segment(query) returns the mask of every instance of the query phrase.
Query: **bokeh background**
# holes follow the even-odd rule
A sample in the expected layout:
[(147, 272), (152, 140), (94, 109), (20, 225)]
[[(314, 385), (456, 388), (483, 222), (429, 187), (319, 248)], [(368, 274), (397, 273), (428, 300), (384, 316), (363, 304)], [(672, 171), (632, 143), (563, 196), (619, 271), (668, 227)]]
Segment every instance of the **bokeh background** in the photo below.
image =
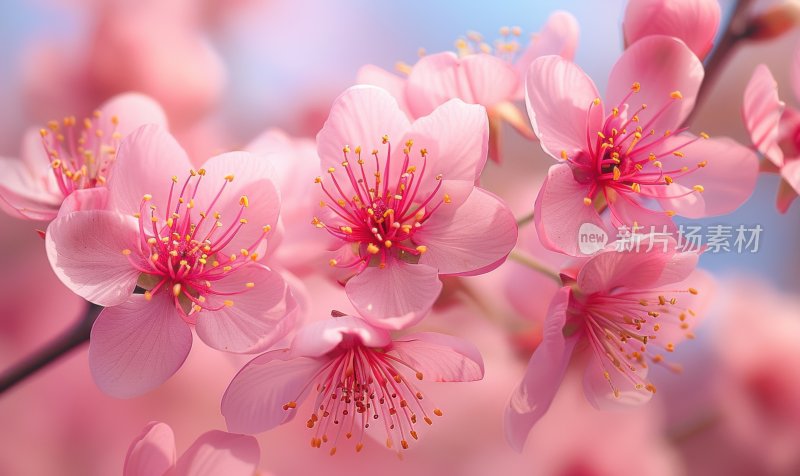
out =
[[(656, 374), (659, 392), (651, 405), (623, 413), (597, 413), (585, 402), (575, 378), (567, 379), (552, 410), (533, 433), (525, 453), (519, 456), (504, 444), (501, 412), (536, 342), (551, 285), (511, 262), (488, 276), (451, 283), (452, 295), (423, 326), (473, 339), (486, 359), (486, 379), (480, 383), (442, 385), (427, 391), (447, 412), (417, 446), (401, 458), (373, 443), (358, 455), (341, 451), (334, 457), (310, 447), (304, 424), (288, 425), (260, 436), (263, 474), (406, 474), (611, 476), (628, 474), (699, 475), (800, 475), (800, 317), (800, 212), (797, 203), (783, 216), (773, 207), (778, 178), (764, 175), (752, 199), (736, 213), (701, 223), (763, 226), (759, 252), (706, 254), (700, 264), (718, 277), (715, 305), (693, 341), (680, 348), (673, 359), (686, 367), (682, 375)], [(344, 0), (329, 2), (306, 0), (3, 0), (0, 22), (0, 155), (17, 157), (24, 130), (67, 115), (83, 116), (113, 94), (135, 89), (153, 96), (166, 108), (172, 131), (198, 163), (220, 151), (239, 148), (269, 128), (279, 128), (296, 137), (315, 137), (335, 96), (354, 82), (359, 66), (373, 64), (392, 70), (397, 60), (413, 64), (421, 47), (430, 53), (452, 49), (455, 40), (473, 29), (492, 39), (501, 26), (519, 25), (526, 33), (536, 32), (554, 9), (571, 11), (580, 24), (580, 41), (575, 60), (604, 89), (608, 72), (622, 50), (623, 0), (455, 2)], [(127, 447), (148, 421), (163, 420), (174, 428), (180, 452), (207, 429), (224, 429), (218, 400), (242, 360), (217, 354), (197, 340), (185, 366), (161, 388), (136, 400), (116, 400), (99, 393), (89, 375), (85, 346), (0, 397), (0, 475), (120, 475)], [(50, 270), (36, 224), (0, 215), (0, 368), (9, 367), (69, 327), (83, 313), (84, 304), (59, 283)], [(727, 135), (749, 145), (740, 114), (742, 93), (756, 64), (767, 63), (780, 85), (782, 97), (795, 107), (788, 65), (800, 41), (800, 33), (793, 30), (773, 40), (737, 47), (701, 105), (691, 128), (717, 136)], [(504, 131), (505, 163), (488, 165), (482, 185), (506, 199), (519, 217), (529, 212), (550, 159), (538, 147), (510, 130)], [(342, 291), (320, 277), (307, 276), (313, 313), (324, 317), (332, 301), (345, 301)], [(523, 248), (536, 240), (530, 226), (520, 234)], [(755, 12), (780, 2), (773, 0), (756, 2)], [(721, 0), (724, 21), (734, 2)]]

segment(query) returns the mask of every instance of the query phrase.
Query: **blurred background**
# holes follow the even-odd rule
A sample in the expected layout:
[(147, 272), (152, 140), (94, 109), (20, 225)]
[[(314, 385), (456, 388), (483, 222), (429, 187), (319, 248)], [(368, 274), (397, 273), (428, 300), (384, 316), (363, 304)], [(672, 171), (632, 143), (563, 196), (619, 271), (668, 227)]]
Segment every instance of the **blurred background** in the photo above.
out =
[[(502, 410), (540, 336), (541, 321), (554, 286), (511, 261), (490, 275), (453, 282), (425, 328), (458, 334), (477, 343), (486, 361), (486, 380), (472, 384), (446, 384), (427, 390), (447, 413), (402, 459), (374, 443), (359, 454), (340, 451), (334, 458), (310, 447), (304, 424), (289, 424), (260, 436), (263, 474), (294, 475), (319, 470), (331, 475), (354, 473), (406, 474), (611, 476), (616, 475), (800, 475), (800, 315), (800, 214), (797, 203), (783, 216), (774, 207), (777, 177), (763, 174), (753, 197), (734, 214), (700, 223), (763, 227), (758, 253), (706, 253), (700, 264), (719, 278), (714, 307), (694, 339), (678, 349), (673, 360), (684, 365), (683, 375), (656, 374), (659, 391), (651, 405), (623, 413), (596, 413), (584, 400), (578, 379), (570, 377), (521, 456), (506, 446), (502, 431)], [(398, 61), (414, 64), (419, 52), (451, 51), (455, 40), (473, 29), (492, 39), (501, 26), (520, 26), (526, 34), (537, 32), (553, 10), (572, 12), (581, 28), (575, 61), (604, 89), (608, 72), (623, 49), (621, 27), (625, 1), (431, 2), (408, 0), (403, 2), (282, 0), (3, 0), (0, 30), (0, 156), (18, 157), (24, 130), (67, 115), (83, 117), (112, 95), (133, 90), (151, 95), (166, 108), (171, 130), (197, 163), (221, 151), (240, 148), (269, 128), (280, 128), (292, 136), (315, 138), (335, 97), (355, 81), (357, 69), (368, 63), (392, 70)], [(178, 374), (156, 391), (134, 400), (116, 400), (99, 393), (89, 375), (85, 346), (0, 397), (0, 475), (120, 475), (128, 445), (151, 419), (164, 421), (175, 429), (179, 452), (208, 429), (225, 429), (218, 402), (229, 380), (244, 361), (215, 353), (195, 338), (194, 349)], [(9, 367), (69, 327), (84, 312), (84, 304), (59, 283), (48, 266), (41, 237), (33, 230), (46, 225), (0, 216), (0, 369)], [(741, 45), (731, 56), (696, 115), (691, 130), (729, 136), (750, 145), (740, 114), (742, 93), (757, 63), (767, 63), (780, 84), (781, 97), (796, 108), (789, 70), (800, 36), (795, 29), (773, 40)], [(553, 163), (538, 147), (509, 128), (504, 131), (504, 162), (488, 164), (482, 184), (507, 200), (518, 217), (530, 212), (545, 170)], [(314, 314), (324, 316), (344, 293), (321, 277), (305, 276)], [(535, 235), (530, 226), (521, 230), (521, 246), (536, 254)], [(768, 9), (778, 0), (755, 2), (754, 11)], [(734, 2), (721, 0), (724, 22)]]

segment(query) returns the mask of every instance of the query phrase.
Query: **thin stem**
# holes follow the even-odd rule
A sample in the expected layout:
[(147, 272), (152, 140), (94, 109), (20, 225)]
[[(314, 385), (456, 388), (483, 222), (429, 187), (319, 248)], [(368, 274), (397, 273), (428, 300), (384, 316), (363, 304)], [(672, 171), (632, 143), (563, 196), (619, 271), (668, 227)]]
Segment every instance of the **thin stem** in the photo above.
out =
[(81, 319), (76, 325), (35, 353), (5, 372), (0, 377), (0, 395), (54, 362), (74, 349), (89, 341), (90, 333), (93, 324), (100, 312), (103, 308), (94, 304), (87, 303), (86, 311)]
[(713, 85), (720, 73), (722, 68), (740, 41), (747, 36), (748, 16), (753, 0), (739, 0), (734, 3), (732, 11), (729, 17), (722, 37), (719, 42), (706, 61), (704, 78), (697, 95), (695, 106), (684, 122), (684, 126), (690, 123), (699, 109), (701, 102), (706, 98), (709, 88)]
[(525, 266), (546, 276), (556, 282), (560, 287), (563, 283), (559, 274), (545, 265), (537, 261), (532, 257), (514, 248), (509, 255), (509, 259), (517, 262)]
[(531, 212), (516, 219), (516, 222), (519, 228), (520, 227), (527, 225), (527, 224), (532, 222), (534, 218), (534, 213), (532, 210)]

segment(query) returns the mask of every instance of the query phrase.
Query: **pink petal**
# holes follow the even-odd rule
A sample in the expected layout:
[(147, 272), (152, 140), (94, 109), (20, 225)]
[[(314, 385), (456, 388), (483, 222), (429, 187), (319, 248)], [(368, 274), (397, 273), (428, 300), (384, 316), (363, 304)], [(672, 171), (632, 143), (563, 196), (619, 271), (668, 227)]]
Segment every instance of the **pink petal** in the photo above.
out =
[(548, 310), (543, 333), (543, 340), (532, 355), (522, 382), (513, 392), (505, 411), (504, 422), (506, 438), (510, 445), (518, 452), (522, 451), (530, 430), (547, 411), (563, 379), (575, 345), (580, 334), (565, 338), (564, 331), (567, 310), (570, 298), (570, 288), (561, 288), (554, 297)]
[(327, 360), (302, 357), (291, 358), (289, 349), (269, 351), (257, 357), (244, 366), (230, 383), (222, 399), (221, 410), (230, 432), (253, 434), (271, 429), (288, 421), (295, 415), (295, 409), (284, 410), (283, 405), (289, 402), (301, 403), (311, 388), (311, 379), (325, 364)]
[(583, 200), (588, 192), (588, 186), (580, 184), (575, 180), (569, 165), (565, 164), (558, 164), (551, 167), (535, 201), (534, 212), (536, 229), (540, 240), (545, 248), (574, 256), (582, 256), (578, 243), (581, 227), (588, 223), (601, 230), (605, 227), (594, 207), (585, 205)]
[(779, 192), (778, 208), (781, 213), (785, 213), (791, 203), (800, 191), (800, 160), (795, 159), (786, 162), (786, 163), (781, 169), (782, 182), (788, 185), (788, 187), (781, 186), (789, 190)]
[[(206, 302), (212, 307), (221, 309), (214, 311), (202, 311), (197, 314), (196, 330), (199, 337), (207, 344), (216, 349), (229, 352), (250, 353), (260, 352), (270, 347), (289, 333), (294, 327), (297, 315), (297, 305), (281, 275), (257, 263), (252, 263), (242, 268), (232, 271), (230, 275), (211, 284), (213, 291), (222, 295), (208, 295)], [(225, 300), (233, 301), (232, 307), (224, 305)], [(249, 283), (254, 284), (252, 288), (245, 287)]]
[(629, 251), (618, 251), (612, 247), (591, 257), (580, 270), (577, 279), (579, 289), (587, 295), (599, 292), (608, 292), (619, 287), (631, 289), (645, 289), (676, 282), (686, 278), (696, 266), (698, 257), (696, 253), (674, 253), (675, 242), (671, 238), (666, 253), (662, 244), (654, 241), (650, 249), (648, 240), (643, 241), (640, 246)]
[(668, 35), (681, 39), (701, 59), (705, 57), (711, 49), (720, 23), (720, 7), (717, 0), (679, 0), (675, 1), (653, 0), (638, 0), (628, 2), (623, 23), (623, 28), (626, 45), (630, 45), (642, 38), (649, 35)]
[[(532, 62), (539, 57), (549, 55), (558, 55), (569, 61), (573, 60), (579, 37), (579, 25), (573, 15), (565, 11), (557, 11), (552, 13), (538, 34), (533, 35), (530, 42), (513, 66), (520, 78), (524, 78)], [(517, 97), (521, 99), (525, 93), (521, 90)]]
[(414, 118), (429, 114), (438, 106), (453, 98), (458, 98), (468, 103), (482, 105), (488, 108), (497, 103), (512, 99), (519, 86), (519, 80), (514, 70), (509, 63), (493, 55), (478, 53), (459, 58), (452, 51), (423, 56), (413, 67), (407, 80), (405, 95), (410, 110)]
[[(642, 127), (647, 130), (654, 129), (659, 133), (668, 130), (674, 130), (680, 126), (693, 109), (698, 91), (704, 76), (703, 64), (681, 40), (671, 37), (658, 35), (645, 37), (629, 47), (618, 60), (611, 71), (606, 94), (607, 108), (619, 106), (624, 98), (631, 92), (632, 85), (636, 82), (640, 83), (641, 89), (629, 97), (626, 102), (634, 109), (638, 109), (641, 104), (647, 104), (647, 110), (640, 114)], [(684, 99), (673, 99), (670, 94), (678, 90)], [(667, 109), (659, 116), (651, 121), (665, 106)]]
[[(353, 151), (359, 145), (366, 157), (374, 149), (380, 150), (380, 157), (385, 157), (386, 146), (382, 142), (383, 135), (387, 135), (397, 148), (402, 148), (401, 144), (393, 142), (400, 140), (410, 126), (408, 119), (389, 92), (377, 87), (361, 85), (349, 88), (334, 101), (330, 114), (323, 128), (317, 136), (317, 148), (323, 171), (331, 167), (340, 168), (343, 160), (343, 148), (349, 145)], [(374, 171), (373, 160), (365, 160), (368, 175)]]
[(222, 431), (214, 430), (201, 435), (179, 459), (174, 471), (169, 473), (169, 476), (253, 476), (257, 469), (260, 458), (260, 449), (255, 437), (228, 433)]
[[(616, 234), (615, 238), (619, 238), (621, 227), (628, 227), (632, 232), (635, 226), (638, 233), (676, 233), (677, 229), (671, 217), (657, 206), (652, 209), (648, 208), (640, 195), (630, 190), (606, 193), (606, 198), (611, 216), (611, 223)], [(696, 193), (692, 193), (687, 196), (672, 200), (668, 199), (660, 199), (662, 207), (675, 211), (679, 208), (683, 210), (690, 210), (692, 206), (702, 207), (702, 197), (698, 198)], [(658, 196), (662, 193), (668, 193), (672, 196), (691, 190), (676, 183), (666, 186), (661, 185), (649, 187), (642, 187), (642, 194), (648, 193), (652, 196)]]
[[(196, 201), (198, 207), (208, 207), (224, 185), (225, 189), (212, 210), (220, 212), (223, 229), (237, 225), (238, 213), (242, 211), (241, 218), (247, 221), (223, 249), (225, 254), (237, 253), (242, 249), (248, 249), (260, 243), (264, 226), (269, 226), (271, 230), (276, 230), (281, 204), (279, 194), (273, 181), (275, 173), (270, 161), (248, 152), (231, 152), (216, 156), (208, 160), (202, 167), (207, 172), (198, 191)], [(248, 206), (243, 208), (240, 200), (243, 196), (247, 197)], [(206, 230), (202, 226), (198, 231), (198, 235), (205, 236)], [(234, 176), (233, 180), (227, 184), (225, 176)], [(264, 247), (259, 245), (255, 247), (261, 254)], [(214, 226), (213, 220), (207, 220), (208, 227)], [(266, 235), (268, 240), (272, 238), (275, 232)], [(311, 183), (314, 178), (308, 178)]]
[(188, 175), (191, 166), (188, 156), (174, 138), (164, 129), (155, 125), (145, 125), (124, 138), (119, 148), (114, 166), (108, 180), (109, 196), (109, 206), (125, 214), (132, 214), (138, 212), (144, 195), (149, 193), (153, 197), (150, 204), (156, 206), (158, 210), (165, 210), (171, 183), (171, 178), (176, 175), (181, 185)]
[(517, 236), (516, 220), (507, 205), (495, 195), (476, 187), (463, 204), (453, 209), (447, 209), (448, 205), (443, 205), (416, 233), (414, 237), (415, 243), (425, 245), (428, 250), (420, 257), (420, 263), (437, 268), (440, 274), (466, 274), (503, 261), (516, 244)]
[(467, 104), (458, 99), (452, 99), (441, 105), (428, 115), (415, 120), (402, 143), (412, 138), (416, 147), (424, 147), (429, 149), (429, 164), (431, 177), (440, 174), (447, 180), (477, 181), (486, 163), (488, 149), (489, 129), (486, 111), (481, 105)]
[(103, 392), (118, 398), (129, 398), (143, 394), (161, 385), (179, 369), (189, 353), (192, 343), (192, 335), (188, 325), (180, 318), (171, 297), (165, 292), (156, 293), (149, 302), (141, 295), (132, 295), (128, 301), (116, 306), (104, 309), (93, 326), (90, 339), (89, 358), (90, 369), (97, 385)]
[(379, 327), (390, 329), (402, 329), (419, 321), (431, 308), (442, 288), (436, 268), (422, 264), (408, 264), (398, 260), (390, 260), (384, 269), (369, 267), (348, 281), (345, 288), (348, 298), (361, 315), (370, 323)]
[(105, 187), (94, 187), (96, 188), (80, 189), (74, 191), (64, 199), (58, 212), (58, 216), (63, 216), (71, 213), (75, 211), (100, 210), (106, 209), (108, 201), (108, 189)]
[(751, 140), (758, 150), (776, 165), (780, 167), (783, 163), (783, 153), (778, 144), (780, 120), (786, 104), (778, 98), (778, 85), (767, 66), (761, 63), (756, 69), (745, 90), (743, 104), (743, 115)]
[(688, 159), (707, 162), (706, 166), (682, 177), (676, 177), (675, 182), (690, 187), (701, 185), (705, 189), (700, 195), (704, 205), (702, 211), (687, 209), (671, 204), (677, 213), (688, 218), (697, 218), (722, 215), (732, 212), (745, 202), (753, 193), (758, 175), (758, 159), (754, 152), (731, 139), (724, 137), (698, 141), (682, 149)]
[(784, 167), (782, 173), (794, 175), (797, 188), (794, 187), (785, 179), (780, 180), (776, 201), (777, 210), (781, 213), (785, 213), (791, 205), (794, 200), (798, 197), (798, 190), (800, 190), (800, 163), (799, 163), (792, 167)]
[(415, 370), (422, 373), (424, 380), (440, 382), (461, 382), (482, 380), (484, 373), (483, 360), (477, 348), (471, 342), (452, 336), (438, 333), (425, 332), (406, 335), (395, 340), (390, 351), (396, 355)]
[(63, 197), (59, 194), (52, 193), (45, 188), (45, 184), (30, 171), (25, 162), (15, 159), (0, 158), (0, 174), (3, 178), (0, 188), (0, 209), (12, 216), (35, 220), (50, 221), (56, 216)]
[[(596, 408), (600, 410), (616, 410), (633, 405), (640, 405), (649, 401), (654, 394), (645, 388), (644, 379), (647, 374), (647, 368), (638, 368), (635, 374), (623, 365), (618, 368), (605, 355), (601, 356), (592, 353), (584, 373), (583, 384), (587, 400)], [(604, 376), (607, 370), (613, 383), (613, 390), (608, 379)], [(601, 365), (600, 359), (606, 359), (605, 366)], [(615, 388), (619, 392), (617, 397), (614, 392)], [(637, 389), (637, 383), (641, 386)]]
[(363, 319), (357, 317), (344, 315), (311, 323), (305, 326), (298, 331), (291, 344), (291, 352), (292, 356), (313, 357), (320, 357), (334, 349), (342, 342), (345, 336), (357, 337), (363, 346), (379, 348), (388, 346), (392, 341), (390, 335), (386, 330), (374, 327)]
[(133, 291), (140, 273), (133, 266), (126, 255), (121, 254), (124, 249), (131, 249), (134, 253), (129, 257), (135, 260), (138, 232), (135, 220), (112, 212), (97, 210), (76, 212), (57, 218), (48, 226), (46, 236), (46, 249), (50, 263), (55, 273), (64, 284), (81, 297), (101, 306), (111, 306), (119, 304), (127, 300)]
[(159, 422), (150, 422), (143, 430), (141, 434), (134, 440), (128, 450), (125, 461), (123, 472), (123, 476), (160, 476), (174, 466), (176, 459), (176, 452), (173, 432), (169, 425)]
[(365, 65), (358, 70), (356, 78), (356, 84), (377, 86), (389, 92), (397, 101), (404, 113), (410, 115), (405, 98), (405, 89), (406, 79), (374, 65)]
[(792, 56), (791, 69), (791, 86), (794, 92), (795, 98), (800, 98), (800, 49), (795, 47), (794, 52)]
[(114, 117), (118, 119), (119, 124), (116, 130), (123, 138), (143, 125), (152, 124), (167, 128), (168, 122), (165, 112), (155, 100), (148, 96), (140, 93), (129, 92), (114, 96), (99, 107), (103, 119)]
[(590, 106), (595, 99), (599, 98), (599, 94), (592, 80), (575, 64), (558, 56), (545, 56), (536, 59), (531, 65), (527, 73), (525, 92), (527, 108), (531, 123), (544, 151), (555, 158), (561, 158), (563, 150), (571, 157), (587, 149), (587, 134), (594, 135), (602, 127), (602, 106)]

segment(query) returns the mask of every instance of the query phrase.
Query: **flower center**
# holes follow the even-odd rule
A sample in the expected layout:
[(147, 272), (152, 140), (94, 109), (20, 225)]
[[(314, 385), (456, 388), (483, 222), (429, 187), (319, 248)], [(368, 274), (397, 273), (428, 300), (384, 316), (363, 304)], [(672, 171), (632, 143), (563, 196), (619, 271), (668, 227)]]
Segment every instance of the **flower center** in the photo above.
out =
[[(330, 455), (335, 454), (338, 443), (343, 433), (348, 440), (356, 436), (356, 452), (362, 451), (365, 431), (373, 424), (378, 425), (382, 424), (386, 433), (386, 447), (392, 449), (398, 440), (402, 450), (409, 447), (409, 437), (415, 440), (419, 437), (415, 428), (420, 419), (430, 426), (433, 422), (431, 415), (442, 416), (442, 411), (424, 404), (423, 395), (398, 369), (398, 364), (413, 372), (418, 380), (423, 380), (423, 374), (398, 358), (375, 349), (365, 347), (355, 339), (343, 343), (338, 349), (339, 354), (318, 371), (307, 385), (315, 385), (317, 394), (311, 415), (307, 422), (307, 428), (316, 429), (310, 445), (317, 448), (333, 439)], [(282, 405), (285, 411), (294, 410), (297, 405), (295, 400)]]
[(331, 266), (348, 267), (358, 267), (358, 272), (371, 265), (383, 268), (390, 257), (412, 262), (418, 261), (419, 256), (427, 251), (427, 246), (417, 243), (414, 234), (436, 211), (444, 203), (450, 203), (450, 197), (446, 194), (437, 199), (442, 183), (442, 175), (437, 175), (431, 180), (430, 174), (426, 175), (428, 154), (425, 148), (419, 150), (422, 160), (421, 169), (409, 164), (413, 143), (410, 139), (403, 150), (403, 162), (398, 177), (393, 176), (391, 146), (388, 137), (384, 135), (383, 142), (386, 146), (385, 161), (377, 149), (372, 151), (375, 169), (369, 181), (360, 145), (354, 149), (357, 168), (351, 162), (349, 145), (343, 148), (344, 160), (341, 164), (346, 176), (340, 181), (333, 166), (327, 170), (334, 188), (327, 187), (320, 176), (315, 179), (330, 201), (321, 201), (321, 205), (329, 208), (335, 216), (333, 225), (324, 223), (316, 216), (311, 223), (318, 228), (323, 228), (339, 239), (353, 244), (357, 249), (357, 257), (353, 262), (340, 264), (335, 259), (330, 262)]
[[(674, 144), (667, 144), (672, 138), (688, 129), (657, 131), (652, 127), (657, 119), (684, 96), (678, 91), (673, 91), (658, 110), (647, 118), (650, 109), (647, 104), (641, 104), (636, 110), (628, 101), (641, 90), (641, 85), (637, 82), (631, 86), (630, 92), (605, 117), (601, 130), (595, 131), (587, 130), (586, 141), (586, 151), (570, 158), (565, 150), (560, 153), (563, 159), (572, 165), (574, 174), (579, 181), (591, 184), (584, 202), (587, 206), (592, 204), (598, 195), (610, 193), (612, 197), (621, 196), (627, 198), (632, 193), (649, 198), (678, 198), (705, 191), (703, 185), (694, 185), (689, 188), (675, 187), (674, 193), (668, 193), (661, 189), (707, 165), (705, 160), (692, 164), (682, 149), (699, 140), (710, 138), (705, 132), (696, 138), (688, 137)], [(588, 113), (601, 104), (601, 100), (597, 97), (589, 106)], [(671, 217), (675, 212), (667, 211)]]
[(121, 136), (117, 131), (118, 119), (115, 115), (104, 122), (101, 111), (95, 111), (91, 117), (86, 119), (79, 125), (74, 117), (67, 117), (62, 122), (52, 121), (48, 123), (48, 128), (40, 130), (43, 146), (46, 152), (60, 191), (65, 197), (76, 190), (105, 185), (108, 174), (114, 160)]
[[(613, 394), (618, 398), (620, 393), (610, 370), (614, 367), (631, 382), (636, 390), (645, 390), (655, 393), (657, 388), (644, 377), (649, 362), (665, 366), (676, 373), (682, 371), (679, 365), (666, 363), (663, 355), (648, 348), (654, 341), (667, 352), (674, 352), (675, 343), (671, 341), (682, 333), (688, 339), (694, 339), (688, 319), (697, 315), (692, 309), (681, 306), (676, 297), (669, 297), (659, 291), (640, 291), (636, 290), (605, 294), (596, 294), (577, 300), (578, 310), (576, 314), (583, 317), (585, 333), (592, 349), (598, 357)], [(685, 290), (674, 290), (675, 294), (683, 293), (698, 294), (697, 289), (689, 288)], [(666, 337), (658, 338), (666, 332)]]
[(189, 316), (204, 310), (214, 311), (234, 305), (233, 296), (249, 291), (256, 285), (251, 282), (246, 283), (241, 290), (214, 290), (214, 283), (259, 259), (257, 249), (271, 229), (269, 225), (263, 226), (261, 235), (247, 248), (243, 248), (237, 253), (226, 255), (221, 252), (249, 221), (242, 216), (249, 205), (248, 196), (240, 196), (238, 214), (225, 226), (220, 212), (212, 210), (224, 193), (227, 185), (234, 180), (233, 174), (226, 176), (219, 190), (207, 207), (198, 211), (195, 204), (195, 198), (206, 173), (203, 168), (197, 171), (191, 170), (182, 186), (178, 189), (178, 178), (173, 175), (165, 210), (161, 214), (151, 202), (152, 196), (148, 194), (144, 195), (138, 212), (133, 215), (139, 223), (139, 236), (136, 250), (126, 249), (122, 251), (136, 269), (142, 273), (138, 284), (146, 289), (144, 296), (148, 301), (158, 292), (170, 292), (180, 315), (188, 322), (195, 320)]

